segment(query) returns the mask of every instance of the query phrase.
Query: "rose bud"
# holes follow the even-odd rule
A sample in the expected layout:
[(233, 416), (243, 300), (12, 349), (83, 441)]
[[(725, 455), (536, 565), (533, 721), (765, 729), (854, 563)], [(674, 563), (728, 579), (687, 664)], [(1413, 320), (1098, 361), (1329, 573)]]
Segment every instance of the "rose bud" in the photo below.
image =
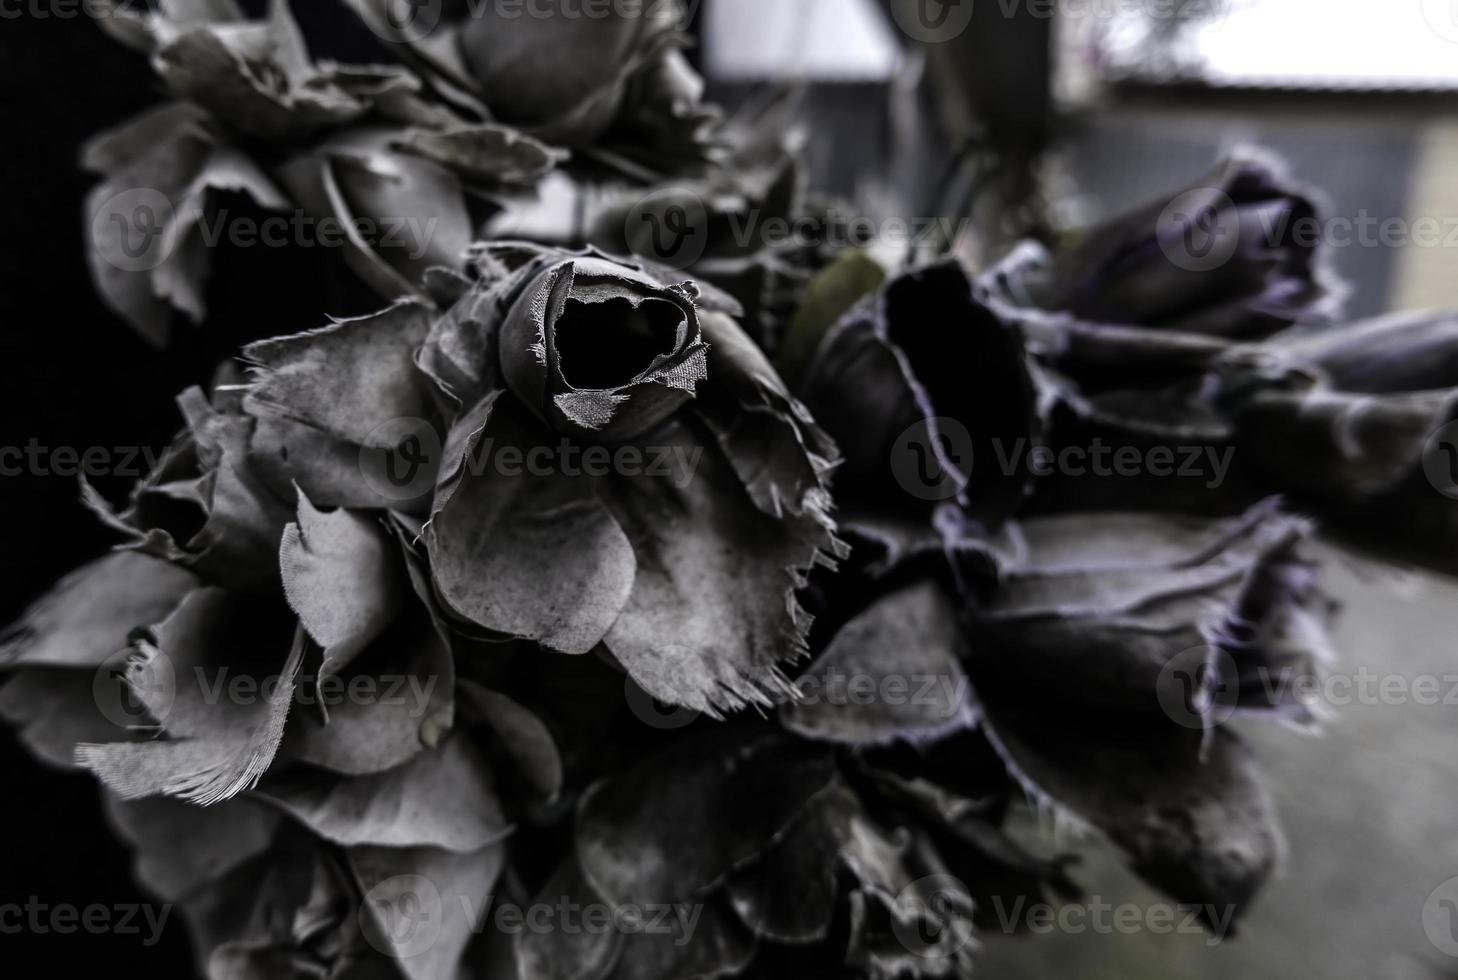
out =
[(1231, 353), (1219, 367), (1218, 401), (1233, 423), (1238, 451), (1247, 455), (1262, 479), (1320, 517), (1327, 528), (1368, 551), (1446, 571), (1458, 570), (1454, 557), (1458, 535), (1458, 443), (1453, 424), (1458, 421), (1458, 341), (1451, 313), (1397, 314), (1313, 332), (1295, 330)]
[(1316, 206), (1306, 193), (1291, 187), (1276, 165), (1249, 154), (1230, 158), (1195, 185), (1083, 232), (1075, 243), (1055, 254), (1045, 268), (1031, 272), (1020, 284), (1033, 307), (1067, 312), (1084, 321), (1138, 326), (1228, 338), (1260, 337), (1295, 323), (1324, 319), (1331, 314), (1341, 291), (1324, 268), (1311, 232), (1317, 217)]
[(975, 299), (967, 276), (956, 263), (948, 262), (905, 273), (827, 330), (796, 387), (809, 408), (835, 438), (846, 459), (836, 478), (848, 505), (855, 510), (927, 517), (937, 502), (956, 502), (972, 517), (993, 526), (1018, 510), (1027, 492), (1028, 473), (1008, 472), (999, 465), (999, 455), (1030, 449), (1039, 436), (1039, 394), (1018, 335), (994, 310)]

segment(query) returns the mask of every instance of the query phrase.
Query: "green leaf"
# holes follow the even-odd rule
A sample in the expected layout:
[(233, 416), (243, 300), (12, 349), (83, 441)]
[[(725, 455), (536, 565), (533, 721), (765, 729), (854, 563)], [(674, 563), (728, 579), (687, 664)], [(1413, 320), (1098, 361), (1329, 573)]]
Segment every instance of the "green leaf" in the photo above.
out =
[(800, 305), (791, 321), (778, 357), (777, 366), (781, 375), (793, 385), (808, 365), (826, 332), (861, 300), (877, 291), (887, 279), (886, 272), (864, 249), (848, 249), (812, 279), (806, 288)]

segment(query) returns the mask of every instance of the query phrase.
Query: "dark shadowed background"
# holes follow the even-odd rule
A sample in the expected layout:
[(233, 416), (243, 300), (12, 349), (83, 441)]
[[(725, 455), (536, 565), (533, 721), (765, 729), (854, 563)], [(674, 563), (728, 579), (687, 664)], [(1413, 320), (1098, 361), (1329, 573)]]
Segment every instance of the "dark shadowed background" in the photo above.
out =
[[(0, 208), (4, 231), (0, 238), (0, 359), (5, 377), (0, 389), (0, 447), (55, 449), (102, 447), (118, 462), (133, 447), (163, 448), (181, 423), (172, 396), (188, 385), (202, 383), (248, 317), (274, 317), (281, 332), (313, 324), (281, 319), (321, 303), (306, 263), (286, 264), (276, 249), (220, 258), (211, 301), (224, 329), (207, 333), (184, 328), (165, 353), (150, 348), (96, 300), (83, 255), (82, 201), (92, 179), (77, 167), (78, 146), (87, 136), (159, 100), (159, 94), (143, 60), (107, 39), (91, 19), (0, 18)], [(150, 900), (131, 883), (128, 853), (110, 837), (99, 810), (97, 784), (88, 776), (50, 772), (37, 766), (7, 732), (0, 740), (0, 766), (5, 775), (0, 864), (0, 903), (118, 907)], [(0, 502), (6, 522), (0, 621), (8, 623), (55, 579), (115, 541), (78, 503), (78, 478), (39, 472), (0, 476)], [(185, 977), (193, 972), (183, 923), (170, 917), (157, 948), (145, 947), (146, 927), (139, 934), (0, 932), (0, 951), (10, 963), (28, 962), (58, 976)], [(133, 479), (113, 474), (93, 481), (113, 501), (120, 499)]]

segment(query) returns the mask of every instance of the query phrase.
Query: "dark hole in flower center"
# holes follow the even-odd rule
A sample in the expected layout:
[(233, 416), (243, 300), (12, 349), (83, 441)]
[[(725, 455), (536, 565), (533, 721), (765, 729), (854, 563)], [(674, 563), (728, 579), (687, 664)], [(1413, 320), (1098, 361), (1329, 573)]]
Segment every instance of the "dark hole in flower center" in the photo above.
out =
[(616, 298), (590, 304), (570, 298), (556, 323), (555, 340), (562, 375), (571, 386), (580, 390), (617, 388), (627, 384), (646, 370), (657, 356), (671, 354), (676, 347), (679, 329), (684, 320), (683, 311), (675, 304), (662, 300), (649, 299), (636, 308), (626, 299)]

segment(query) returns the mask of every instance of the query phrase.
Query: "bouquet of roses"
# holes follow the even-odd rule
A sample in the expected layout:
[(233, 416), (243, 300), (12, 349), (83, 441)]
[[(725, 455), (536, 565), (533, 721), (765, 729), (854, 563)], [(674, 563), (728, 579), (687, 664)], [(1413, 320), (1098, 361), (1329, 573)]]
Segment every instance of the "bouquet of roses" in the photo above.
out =
[[(722, 231), (741, 212), (814, 213), (785, 142), (721, 121), (686, 63), (675, 4), (643, 3), (604, 22), (502, 17), (496, 7), (351, 0), (346, 8), (387, 45), (392, 64), (344, 65), (313, 58), (284, 0), (253, 21), (227, 0), (171, 0), (155, 14), (116, 10), (111, 31), (149, 57), (174, 101), (95, 140), (84, 160), (102, 175), (87, 220), (121, 200), (159, 199), (152, 253), (128, 257), (128, 221), (95, 223), (96, 285), (123, 318), (160, 343), (178, 312), (203, 320), (210, 249), (197, 230), (216, 190), (345, 222), (410, 214), (436, 222), (426, 248), (410, 254), (351, 232), (344, 246), (351, 272), (381, 296), (379, 313), (258, 340), (179, 400), (181, 433), (121, 508), (83, 489), (118, 546), (57, 584), (2, 639), (0, 712), (41, 760), (94, 773), (144, 886), (183, 909), (206, 976), (647, 980), (721, 976), (970, 977), (980, 930), (1024, 900), (1079, 894), (1075, 854), (1041, 853), (1008, 831), (1015, 809), (1027, 804), (1109, 839), (1137, 873), (1224, 935), (1277, 864), (1282, 838), (1254, 756), (1226, 722), (1250, 714), (1313, 725), (1314, 711), (1271, 678), (1320, 671), (1331, 609), (1305, 548), (1317, 521), (1410, 560), (1449, 567), (1454, 473), (1434, 463), (1458, 401), (1458, 335), (1441, 315), (1346, 324), (1320, 254), (1261, 236), (1272, 212), (1310, 213), (1313, 201), (1259, 155), (1237, 156), (1199, 186), (1049, 250), (1030, 243), (980, 272), (949, 259), (889, 269), (854, 247), (743, 248)], [(1194, 496), (1150, 466), (1137, 477), (1067, 480), (1034, 464), (1101, 439), (1153, 454), (1191, 440), (1233, 455), (1230, 477)]]

